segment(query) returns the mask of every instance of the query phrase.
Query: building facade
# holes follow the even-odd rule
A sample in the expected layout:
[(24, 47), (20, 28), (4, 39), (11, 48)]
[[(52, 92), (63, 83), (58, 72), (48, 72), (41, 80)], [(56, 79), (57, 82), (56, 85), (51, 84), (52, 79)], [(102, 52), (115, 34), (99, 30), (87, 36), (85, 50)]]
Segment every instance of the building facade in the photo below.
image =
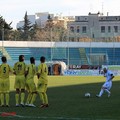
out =
[(68, 23), (69, 35), (70, 41), (79, 41), (84, 38), (88, 40), (91, 39), (95, 39), (96, 41), (103, 40), (113, 40), (114, 37), (116, 37), (120, 36), (120, 16), (105, 16), (101, 15), (99, 12), (95, 14), (89, 13), (88, 16), (75, 16), (75, 21), (70, 22)]
[[(48, 12), (41, 12), (39, 13), (35, 13), (35, 15), (28, 15), (28, 18), (31, 23), (31, 25), (35, 24), (36, 22), (37, 24), (40, 28), (44, 28), (46, 26), (48, 19), (49, 14), (51, 18), (52, 19), (54, 24), (57, 24), (58, 22), (61, 23), (62, 26), (66, 29), (67, 29), (67, 22), (70, 21), (75, 21), (75, 18), (72, 16), (67, 16), (55, 15)], [(23, 21), (20, 21), (18, 22), (16, 27), (18, 28), (16, 29), (23, 27), (24, 23), (24, 19)]]

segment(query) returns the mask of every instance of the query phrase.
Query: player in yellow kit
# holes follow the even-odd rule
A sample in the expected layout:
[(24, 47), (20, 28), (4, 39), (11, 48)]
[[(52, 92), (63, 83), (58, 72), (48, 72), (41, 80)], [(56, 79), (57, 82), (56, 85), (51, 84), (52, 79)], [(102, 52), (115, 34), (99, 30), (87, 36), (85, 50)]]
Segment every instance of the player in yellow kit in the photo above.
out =
[(0, 59), (2, 60), (2, 64), (0, 66), (0, 91), (1, 101), (1, 105), (2, 107), (5, 106), (4, 101), (6, 101), (6, 107), (9, 107), (9, 95), (10, 85), (9, 76), (10, 72), (13, 72), (12, 68), (7, 64), (7, 60), (5, 56), (4, 56)]
[[(20, 55), (19, 58), (19, 62), (16, 62), (14, 65), (14, 74), (16, 75), (15, 78), (15, 85), (16, 93), (15, 97), (16, 101), (16, 107), (19, 107), (20, 105), (23, 106), (24, 106), (25, 91), (25, 74), (26, 66), (24, 62), (24, 55)], [(19, 105), (19, 99), (21, 100)]]
[(38, 81), (37, 90), (40, 97), (40, 99), (42, 103), (40, 107), (43, 108), (44, 107), (48, 107), (48, 98), (46, 93), (47, 89), (48, 79), (48, 68), (45, 62), (45, 58), (43, 55), (40, 59), (41, 63), (38, 67), (38, 71), (37, 75), (38, 77)]
[(30, 63), (26, 68), (26, 89), (28, 92), (27, 101), (26, 99), (26, 104), (24, 105), (32, 107), (37, 107), (33, 104), (36, 98), (37, 93), (36, 88), (36, 86), (34, 82), (34, 77), (36, 73), (36, 70), (35, 61), (34, 57), (31, 57), (30, 60), (31, 65)]

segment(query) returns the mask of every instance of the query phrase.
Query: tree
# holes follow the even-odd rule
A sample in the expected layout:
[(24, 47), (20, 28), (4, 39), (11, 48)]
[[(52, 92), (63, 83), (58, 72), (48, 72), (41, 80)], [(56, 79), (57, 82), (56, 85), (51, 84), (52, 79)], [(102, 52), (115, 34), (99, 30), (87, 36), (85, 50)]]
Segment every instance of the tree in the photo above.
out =
[(24, 18), (24, 25), (20, 30), (24, 31), (22, 32), (24, 33), (20, 36), (24, 39), (22, 40), (29, 40), (31, 38), (30, 33), (30, 32), (32, 29), (33, 25), (31, 25), (31, 23), (29, 19), (28, 18), (27, 12), (26, 11)]
[(56, 41), (54, 42), (61, 41), (67, 41), (67, 31), (64, 26), (64, 21), (61, 21), (57, 19), (57, 20), (52, 18), (50, 14), (48, 15), (48, 19), (44, 28), (38, 25), (36, 24), (38, 23), (36, 23), (32, 25), (31, 24), (31, 23), (28, 18), (27, 13), (26, 11), (24, 18), (24, 26), (18, 29), (18, 31), (14, 31), (16, 32), (12, 34), (11, 38), (14, 38), (14, 40), (25, 40), (40, 41)]
[(50, 16), (49, 14), (48, 16), (48, 20), (46, 24), (45, 31), (47, 32), (46, 36), (47, 35), (46, 37), (48, 41), (57, 41), (55, 42), (60, 41), (65, 41), (66, 31), (66, 29), (64, 27), (64, 21), (57, 20), (53, 20)]
[(12, 30), (9, 35), (9, 40), (13, 40), (17, 41), (24, 40), (22, 39), (21, 38), (22, 31), (18, 30)]
[(67, 34), (66, 36), (67, 32), (66, 29), (64, 27), (64, 21), (54, 20), (53, 19), (50, 15), (48, 15), (48, 19), (44, 28), (38, 27), (37, 29), (35, 28), (34, 27), (34, 32), (35, 30), (36, 29), (36, 32), (33, 33), (35, 33), (34, 38), (33, 40), (42, 41), (57, 41), (55, 42), (60, 41), (66, 41), (66, 38)]
[[(5, 39), (3, 40), (8, 40), (9, 39), (9, 35), (11, 31), (13, 28), (11, 26), (12, 22), (8, 24), (3, 18), (4, 17), (0, 16), (0, 40)], [(3, 37), (4, 35), (4, 39)]]
[(34, 23), (33, 27), (30, 32), (31, 36), (31, 40), (36, 41), (38, 40), (38, 38), (37, 34), (40, 29), (40, 28), (35, 21), (35, 25)]

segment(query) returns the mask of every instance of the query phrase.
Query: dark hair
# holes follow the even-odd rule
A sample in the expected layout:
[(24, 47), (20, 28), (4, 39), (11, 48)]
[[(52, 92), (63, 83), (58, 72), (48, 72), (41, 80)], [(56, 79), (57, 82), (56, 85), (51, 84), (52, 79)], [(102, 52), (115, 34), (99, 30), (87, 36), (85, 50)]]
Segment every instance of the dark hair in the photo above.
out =
[(1, 60), (3, 61), (1, 62), (7, 62), (7, 60), (5, 56), (2, 56)]
[(20, 62), (24, 61), (23, 57), (24, 59), (24, 55), (20, 55), (19, 58), (19, 62)]
[(45, 57), (43, 55), (40, 59), (41, 62), (45, 62)]
[(30, 61), (31, 63), (35, 63), (35, 58), (34, 57), (30, 57)]

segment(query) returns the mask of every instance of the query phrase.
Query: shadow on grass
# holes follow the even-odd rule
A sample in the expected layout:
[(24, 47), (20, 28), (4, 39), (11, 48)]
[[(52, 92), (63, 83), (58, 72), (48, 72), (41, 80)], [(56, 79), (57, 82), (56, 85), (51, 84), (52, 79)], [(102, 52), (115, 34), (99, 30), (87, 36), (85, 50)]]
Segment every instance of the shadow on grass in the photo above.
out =
[[(119, 93), (120, 87), (120, 81), (115, 81), (114, 83), (113, 81), (113, 86), (111, 90), (111, 94), (112, 93), (110, 98), (108, 98), (106, 93), (101, 97), (103, 98), (96, 98), (95, 94), (99, 93), (101, 87), (103, 83), (82, 84), (77, 85), (60, 87), (48, 88), (48, 95), (50, 107), (49, 108), (45, 108), (43, 109), (39, 108), (40, 102), (39, 96), (37, 96), (35, 104), (35, 105), (39, 107), (34, 108), (28, 107), (15, 107), (15, 92), (11, 92), (10, 95), (10, 107), (8, 108), (4, 107), (0, 107), (0, 113), (7, 112), (16, 112), (17, 116), (1, 117), (0, 116), (0, 120), (25, 120), (29, 119), (30, 120), (38, 120), (36, 119), (45, 120), (82, 120), (80, 119), (94, 120), (105, 119), (103, 120), (116, 119), (120, 119), (119, 115), (120, 111), (119, 107), (120, 105), (120, 91)], [(91, 97), (89, 98), (85, 98), (84, 95), (87, 92), (91, 93)]]

